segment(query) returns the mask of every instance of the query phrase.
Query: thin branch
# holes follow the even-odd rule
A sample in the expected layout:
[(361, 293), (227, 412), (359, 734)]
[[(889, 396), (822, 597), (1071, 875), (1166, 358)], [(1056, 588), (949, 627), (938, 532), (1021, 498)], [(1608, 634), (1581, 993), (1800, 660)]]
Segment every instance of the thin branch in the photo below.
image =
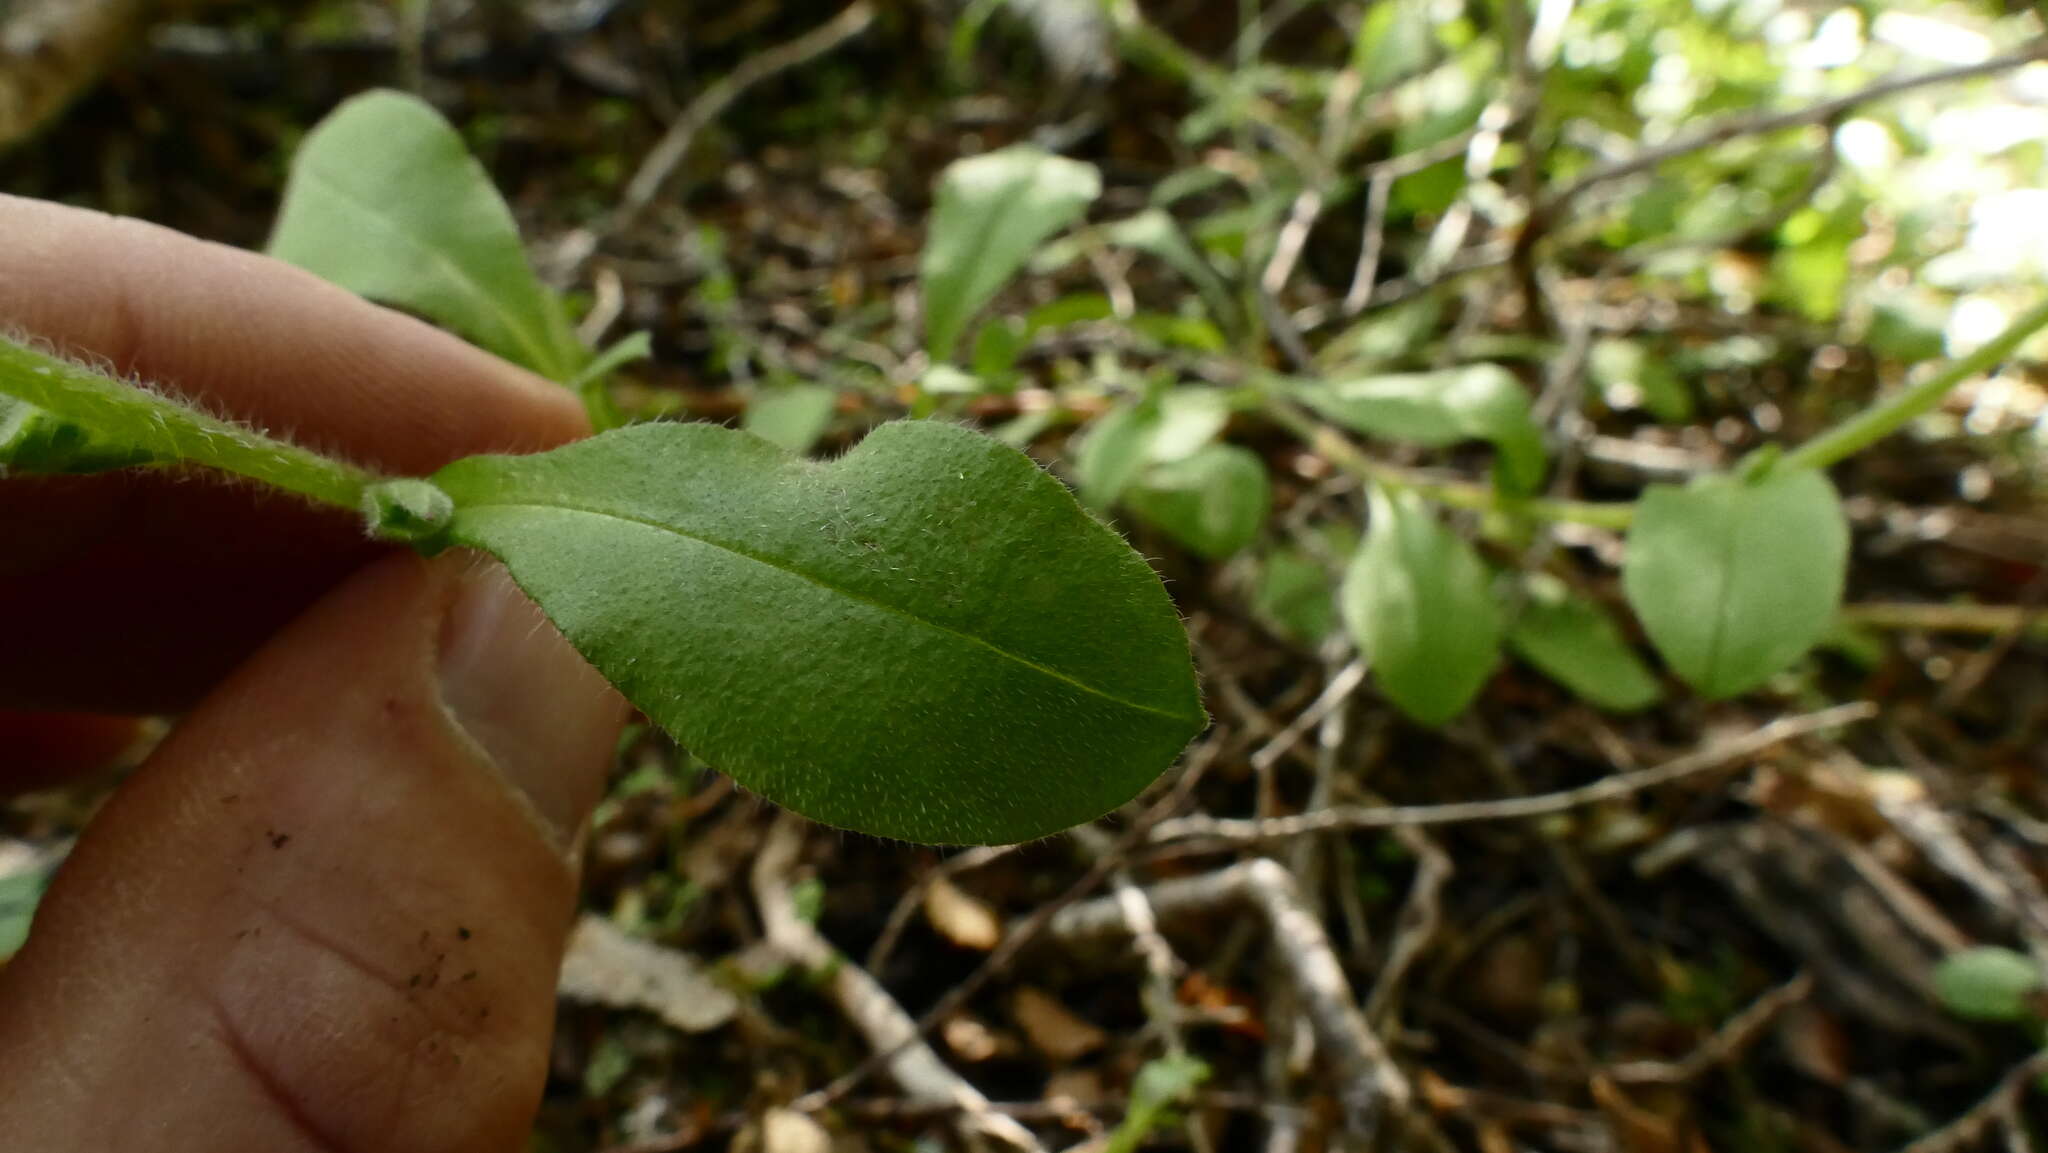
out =
[(1986, 635), (1998, 636), (2020, 629), (2035, 638), (2048, 639), (2048, 619), (2035, 614), (2023, 606), (1921, 603), (1875, 603), (1844, 605), (1841, 618), (1845, 624), (1874, 629)]
[(1579, 787), (1551, 793), (1494, 800), (1400, 807), (1344, 806), (1291, 817), (1260, 819), (1237, 819), (1191, 816), (1161, 822), (1151, 833), (1155, 843), (1200, 838), (1236, 843), (1258, 842), (1313, 833), (1428, 826), (1537, 817), (1556, 814), (1624, 797), (1727, 765), (1788, 740), (1877, 716), (1878, 708), (1869, 702), (1857, 702), (1772, 722), (1740, 737), (1709, 745), (1652, 768), (1607, 777)]
[(1991, 1127), (2011, 1114), (2013, 1104), (2035, 1079), (2048, 1072), (2048, 1049), (2044, 1049), (2013, 1067), (1990, 1093), (1947, 1125), (1901, 1148), (1898, 1153), (1950, 1153), (1974, 1146)]
[(1660, 146), (1644, 149), (1628, 157), (1593, 170), (1546, 200), (1545, 207), (1549, 211), (1594, 187), (1646, 171), (1678, 157), (1697, 152), (1734, 139), (1828, 121), (1859, 106), (1924, 87), (1955, 82), (2011, 70), (2037, 60), (2048, 59), (2048, 38), (2043, 38), (2014, 53), (1971, 64), (1879, 81), (1859, 90), (1797, 109), (1765, 114), (1724, 118)]
[[(1358, 1007), (1318, 915), (1304, 902), (1294, 876), (1274, 860), (1259, 857), (1203, 875), (1164, 881), (1143, 891), (1159, 919), (1180, 919), (1233, 906), (1249, 906), (1267, 921), (1275, 954), (1294, 981), (1317, 1040), (1330, 1062), (1349, 1131), (1366, 1144), (1388, 1114), (1404, 1119), (1413, 1091)], [(1122, 900), (1108, 896), (1073, 905), (1054, 916), (1045, 934), (1062, 942), (1123, 937), (1130, 931)]]
[(697, 134), (717, 119), (749, 88), (833, 51), (863, 33), (873, 23), (876, 14), (871, 0), (855, 0), (832, 19), (797, 37), (756, 54), (703, 90), (683, 111), (645, 158), (627, 185), (613, 219), (614, 229), (634, 222), (658, 196), (687, 155)]
[(1653, 1061), (1629, 1062), (1611, 1067), (1605, 1072), (1617, 1082), (1627, 1083), (1682, 1084), (1696, 1079), (1719, 1065), (1726, 1063), (1755, 1041), (1787, 1009), (1806, 1000), (1813, 992), (1815, 982), (1810, 974), (1802, 972), (1791, 980), (1767, 992), (1728, 1021), (1698, 1048), (1677, 1062)]
[(797, 915), (789, 877), (802, 843), (802, 820), (786, 813), (777, 819), (754, 863), (751, 880), (768, 940), (790, 960), (826, 977), (824, 982), (845, 1015), (861, 1030), (877, 1053), (883, 1055), (892, 1078), (913, 1100), (959, 1108), (967, 1127), (1025, 1150), (1042, 1149), (1035, 1137), (1016, 1120), (990, 1111), (988, 1098), (946, 1066), (933, 1049), (922, 1040), (914, 1020), (871, 975), (836, 950), (814, 926)]

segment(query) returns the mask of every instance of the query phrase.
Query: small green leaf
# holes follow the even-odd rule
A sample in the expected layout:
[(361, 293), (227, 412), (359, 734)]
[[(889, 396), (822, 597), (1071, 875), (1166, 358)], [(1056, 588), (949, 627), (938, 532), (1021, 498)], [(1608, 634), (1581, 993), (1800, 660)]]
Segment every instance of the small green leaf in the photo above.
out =
[(1280, 635), (1302, 646), (1318, 646), (1339, 627), (1333, 574), (1323, 560), (1302, 548), (1290, 546), (1276, 549), (1261, 558), (1251, 594), (1251, 607), (1254, 615)]
[(1150, 444), (1157, 431), (1159, 400), (1155, 397), (1123, 402), (1093, 421), (1074, 449), (1074, 464), (1082, 503), (1104, 513), (1118, 501), (1148, 463)]
[(922, 265), (927, 348), (934, 360), (949, 360), (969, 322), (1045, 240), (1080, 219), (1101, 191), (1100, 175), (1093, 166), (1020, 146), (953, 163), (941, 177)]
[(1997, 1021), (2024, 1021), (2037, 1015), (2036, 1003), (2044, 987), (2041, 968), (2032, 958), (2008, 949), (1988, 946), (1968, 949), (1945, 957), (1935, 970), (1935, 982), (1938, 998), (1952, 1012), (1967, 1019)]
[(797, 455), (808, 453), (827, 429), (836, 410), (837, 393), (829, 387), (810, 384), (792, 384), (759, 390), (751, 397), (741, 422), (742, 429)]
[(1340, 592), (1341, 613), (1362, 654), (1368, 658), (1382, 692), (1407, 715), (1427, 725), (1441, 725), (1461, 712), (1479, 692), (1498, 662), (1502, 624), (1487, 568), (1469, 545), (1439, 522), (1427, 504), (1415, 493), (1374, 487), (1370, 496), (1370, 518), (1366, 538), (1347, 570)]
[(1692, 395), (1677, 373), (1665, 360), (1655, 357), (1639, 342), (1610, 337), (1594, 343), (1588, 355), (1588, 373), (1609, 407), (1618, 410), (1642, 408), (1664, 423), (1683, 423), (1692, 419), (1694, 408)]
[(432, 107), (414, 97), (393, 91), (373, 91), (347, 101), (312, 130), (295, 156), (269, 253), (368, 298), (396, 306), (445, 325), (476, 344), (559, 382), (571, 380), (587, 359), (555, 295), (539, 282), (528, 262), (511, 213), (457, 133)]
[(624, 426), (627, 420), (605, 387), (610, 376), (627, 364), (649, 358), (653, 352), (650, 333), (639, 331), (630, 334), (599, 352), (563, 384), (582, 397), (596, 432)]
[(1848, 527), (1835, 490), (1825, 476), (1813, 470), (1778, 470), (1752, 485), (1727, 475), (1702, 478), (1685, 487), (1653, 484), (1645, 491), (1629, 534), (1623, 588), (1654, 645), (1678, 675), (1710, 698), (1728, 697), (1750, 689), (1793, 663), (1829, 631), (1841, 603), (1848, 553)]
[(23, 870), (0, 875), (0, 961), (4, 961), (18, 951), (27, 940), (35, 911), (50, 880), (51, 868), (44, 865), (33, 865)]
[(1196, 1089), (1209, 1079), (1212, 1071), (1206, 1062), (1187, 1054), (1176, 1054), (1153, 1059), (1140, 1068), (1133, 1079), (1129, 1104), (1122, 1122), (1105, 1138), (1101, 1153), (1135, 1153), (1152, 1133), (1170, 1118), (1176, 1107), (1185, 1104)]
[(1147, 467), (1186, 459), (1214, 442), (1229, 420), (1229, 402), (1220, 389), (1180, 387), (1122, 403), (1095, 420), (1076, 448), (1075, 465), (1084, 504), (1105, 510), (1116, 502)]
[(1653, 704), (1662, 694), (1656, 678), (1628, 642), (1615, 622), (1601, 608), (1573, 594), (1556, 578), (1538, 575), (1527, 581), (1527, 598), (1506, 640), (1516, 654), (1587, 701), (1615, 712), (1635, 711)]
[(1212, 444), (1184, 458), (1148, 469), (1123, 495), (1128, 508), (1199, 554), (1213, 558), (1226, 557), (1254, 540), (1272, 505), (1270, 485), (1263, 462), (1255, 452), (1233, 445)]
[(1296, 386), (1302, 400), (1334, 421), (1364, 433), (1440, 448), (1473, 438), (1492, 442), (1499, 455), (1499, 472), (1504, 488), (1514, 492), (1531, 492), (1540, 484), (1547, 463), (1541, 435), (1532, 420), (1528, 393), (1512, 374), (1496, 365), (1478, 364), (1436, 372), (1374, 376), (1327, 383), (1307, 383)]
[(763, 796), (824, 823), (884, 836), (932, 842), (1016, 842), (1043, 836), (1108, 812), (1151, 782), (1204, 723), (1185, 635), (1169, 598), (1143, 559), (1025, 456), (986, 437), (938, 422), (899, 422), (875, 430), (850, 454), (825, 464), (796, 459), (754, 436), (708, 425), (661, 423), (625, 428), (539, 455), (478, 457), (453, 463), (433, 478), (457, 502), (450, 540), (494, 553), (600, 673), (693, 752)]

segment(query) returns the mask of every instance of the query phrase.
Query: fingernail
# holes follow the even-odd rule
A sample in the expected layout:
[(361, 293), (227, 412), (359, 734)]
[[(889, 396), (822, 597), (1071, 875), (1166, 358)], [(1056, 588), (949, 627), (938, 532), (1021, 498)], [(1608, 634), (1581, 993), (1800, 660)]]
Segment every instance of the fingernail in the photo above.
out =
[(494, 560), (446, 553), (434, 563), (462, 565), (456, 594), (443, 624), (439, 671), (443, 702), (460, 727), (475, 741), (513, 787), (527, 799), (563, 849), (568, 847), (599, 796), (625, 714), (625, 703), (597, 672), (588, 665)]

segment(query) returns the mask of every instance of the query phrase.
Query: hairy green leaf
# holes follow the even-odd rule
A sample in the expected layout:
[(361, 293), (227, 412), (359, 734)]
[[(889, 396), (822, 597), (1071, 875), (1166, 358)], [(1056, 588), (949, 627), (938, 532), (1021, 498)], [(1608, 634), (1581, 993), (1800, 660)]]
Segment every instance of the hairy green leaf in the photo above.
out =
[(1653, 484), (1644, 494), (1629, 534), (1624, 589), (1654, 645), (1679, 675), (1708, 697), (1728, 697), (1752, 688), (1791, 664), (1828, 632), (1840, 606), (1848, 557), (1849, 529), (1833, 485), (1817, 470), (1779, 469), (1752, 483), (1731, 475), (1702, 478), (1685, 487)]
[(1618, 712), (1636, 711), (1652, 704), (1662, 695), (1656, 678), (1605, 611), (1569, 591), (1560, 581), (1539, 574), (1528, 581), (1526, 600), (1506, 639), (1510, 648), (1522, 658), (1590, 703)]
[(572, 380), (587, 358), (555, 296), (538, 281), (527, 260), (511, 213), (458, 134), (433, 108), (411, 95), (375, 90), (345, 102), (310, 133), (295, 156), (269, 253), (369, 298), (411, 311), (446, 326), (494, 353), (558, 381)]
[(1079, 219), (1101, 191), (1100, 175), (1094, 167), (1021, 145), (954, 163), (941, 176), (922, 265), (927, 348), (935, 361), (951, 358), (969, 321), (1024, 264), (1042, 242)]
[(1235, 445), (1211, 444), (1188, 456), (1154, 467), (1142, 474), (1123, 496), (1130, 509), (1199, 554), (1214, 558), (1226, 557), (1253, 541), (1271, 509), (1271, 489), (1264, 465), (1256, 453)]
[(1075, 463), (1084, 503), (1101, 510), (1113, 505), (1149, 466), (1167, 464), (1187, 458), (1214, 442), (1229, 420), (1229, 402), (1219, 389), (1180, 387), (1122, 403), (1094, 421), (1076, 449)]
[(1492, 576), (1470, 546), (1438, 521), (1428, 505), (1415, 493), (1374, 487), (1370, 496), (1370, 520), (1365, 541), (1354, 556), (1340, 589), (1340, 609), (1354, 640), (1371, 664), (1382, 692), (1403, 712), (1425, 724), (1440, 725), (1460, 713), (1478, 693), (1497, 664), (1502, 630), (1501, 612), (1491, 589)]
[(967, 430), (925, 421), (883, 425), (843, 458), (823, 464), (800, 460), (751, 435), (696, 423), (638, 425), (534, 456), (468, 458), (434, 477), (457, 503), (449, 539), (495, 553), (581, 652), (632, 701), (702, 758), (767, 798), (825, 823), (884, 836), (932, 842), (1016, 842), (1046, 835), (1114, 809), (1154, 779), (1204, 723), (1185, 636), (1159, 581), (1142, 559), (1021, 453)]
[(1504, 487), (1513, 492), (1532, 492), (1540, 483), (1547, 463), (1541, 436), (1532, 419), (1528, 393), (1512, 374), (1497, 365), (1477, 364), (1437, 372), (1381, 375), (1324, 383), (1305, 383), (1297, 386), (1301, 399), (1330, 419), (1364, 433), (1438, 448), (1473, 438), (1491, 442), (1499, 454), (1499, 473)]
[(755, 392), (742, 418), (742, 428), (790, 452), (801, 454), (809, 452), (826, 430), (836, 410), (837, 393), (827, 386), (810, 384), (791, 384)]
[(1944, 1006), (1959, 1016), (1975, 1020), (2020, 1021), (2035, 1015), (2037, 999), (2041, 996), (2044, 984), (2041, 967), (2031, 958), (2008, 949), (1988, 946), (1963, 950), (1944, 958), (1935, 970), (1936, 993)]

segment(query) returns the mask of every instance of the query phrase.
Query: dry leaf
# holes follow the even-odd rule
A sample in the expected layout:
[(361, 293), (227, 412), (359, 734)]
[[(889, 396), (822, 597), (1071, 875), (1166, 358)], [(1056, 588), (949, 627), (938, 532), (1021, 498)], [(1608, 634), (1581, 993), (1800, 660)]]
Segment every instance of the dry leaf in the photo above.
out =
[(1103, 1047), (1109, 1038), (1103, 1030), (1076, 1015), (1050, 995), (1029, 986), (1017, 990), (1011, 1005), (1013, 1015), (1032, 1045), (1048, 1056), (1060, 1062), (1069, 1062)]
[(817, 1122), (807, 1115), (790, 1109), (776, 1108), (765, 1113), (758, 1124), (742, 1131), (733, 1142), (734, 1153), (831, 1153), (832, 1143), (829, 1133)]
[(689, 954), (628, 936), (605, 918), (585, 913), (577, 922), (569, 941), (558, 984), (558, 993), (571, 1000), (652, 1011), (671, 1026), (688, 1033), (705, 1032), (732, 1019), (739, 1006), (733, 994), (707, 976), (701, 964)]
[(925, 915), (936, 931), (956, 945), (984, 952), (994, 949), (1003, 935), (1001, 920), (991, 908), (940, 875), (926, 888), (923, 904)]

